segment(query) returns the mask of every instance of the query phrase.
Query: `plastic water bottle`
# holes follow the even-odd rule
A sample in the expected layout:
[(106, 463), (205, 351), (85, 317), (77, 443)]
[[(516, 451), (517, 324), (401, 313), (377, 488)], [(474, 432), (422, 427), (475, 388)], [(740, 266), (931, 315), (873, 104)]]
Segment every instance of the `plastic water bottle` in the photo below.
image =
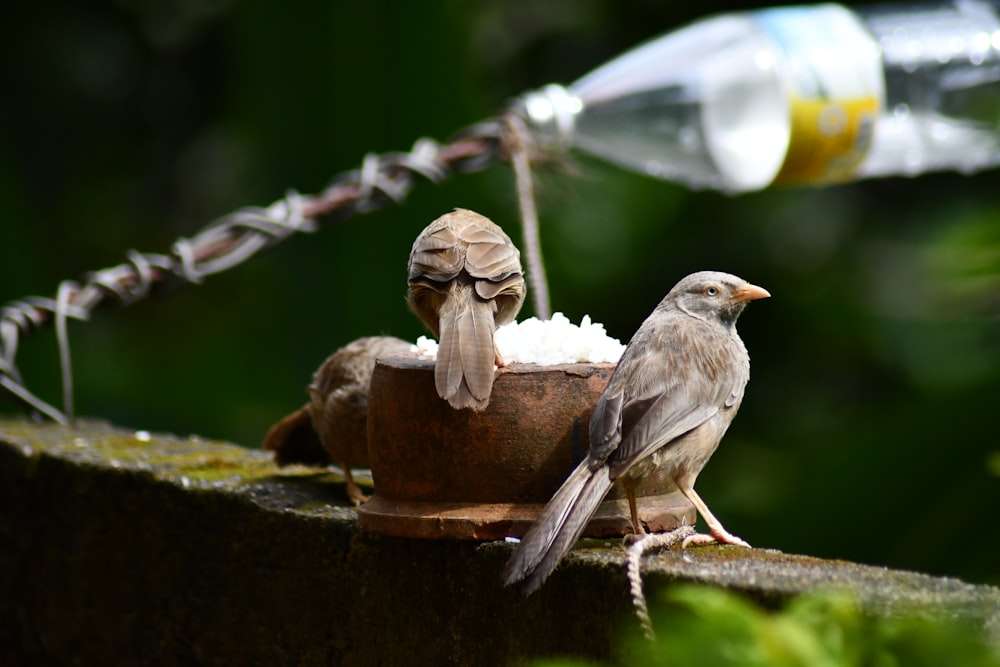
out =
[(1000, 26), (996, 1), (957, 0), (932, 4), (884, 5), (856, 10), (833, 4), (766, 9), (707, 18), (635, 48), (567, 87), (552, 85), (520, 98), (520, 110), (542, 144), (572, 146), (635, 170), (694, 187), (740, 192), (786, 183), (833, 183), (875, 176), (912, 175), (934, 170), (973, 171), (1000, 164)]

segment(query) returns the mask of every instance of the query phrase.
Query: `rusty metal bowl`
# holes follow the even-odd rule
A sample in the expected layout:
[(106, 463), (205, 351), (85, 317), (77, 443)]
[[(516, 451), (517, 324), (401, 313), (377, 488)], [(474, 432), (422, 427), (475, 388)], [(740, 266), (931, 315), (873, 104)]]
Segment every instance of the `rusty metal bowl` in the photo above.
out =
[[(376, 494), (358, 510), (361, 530), (404, 537), (489, 540), (522, 535), (555, 491), (588, 450), (590, 415), (614, 368), (614, 364), (573, 364), (553, 366), (511, 364), (498, 372), (488, 408), (481, 413), (453, 409), (435, 393), (433, 360), (409, 357), (392, 357), (376, 363), (369, 395), (368, 432), (370, 459)], [(668, 530), (695, 520), (695, 510), (667, 479), (656, 476), (646, 479), (638, 488), (640, 518), (653, 531)], [(615, 486), (590, 523), (584, 535), (594, 537), (620, 536), (630, 531), (629, 510), (624, 494)]]

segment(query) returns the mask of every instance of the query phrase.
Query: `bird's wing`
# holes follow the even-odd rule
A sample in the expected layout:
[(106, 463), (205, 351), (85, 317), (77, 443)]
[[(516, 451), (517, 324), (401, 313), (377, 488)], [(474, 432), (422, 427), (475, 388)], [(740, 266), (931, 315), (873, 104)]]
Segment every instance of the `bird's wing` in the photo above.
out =
[(518, 250), (500, 228), (492, 224), (490, 229), (483, 225), (470, 225), (460, 230), (459, 237), (468, 244), (465, 268), (471, 276), (492, 281), (501, 281), (513, 275), (520, 275), (522, 272)]
[(641, 402), (634, 402), (627, 406), (624, 416), (635, 425), (625, 430), (626, 435), (611, 456), (617, 469), (623, 464), (627, 467), (633, 463), (642, 459), (658, 448), (706, 422), (719, 411), (721, 405), (717, 402), (711, 403), (690, 395), (683, 387), (675, 387), (673, 391), (663, 394), (658, 398)]
[(428, 278), (437, 282), (444, 282), (455, 278), (463, 268), (464, 256), (457, 244), (458, 238), (452, 229), (445, 225), (430, 226), (414, 243), (409, 262), (409, 278), (411, 282), (420, 278)]
[(477, 280), (475, 284), (475, 292), (483, 299), (489, 300), (494, 298), (501, 294), (506, 294), (512, 296), (519, 296), (524, 290), (524, 279), (519, 273), (498, 281), (486, 280)]
[(602, 393), (590, 420), (590, 460), (594, 464), (604, 461), (620, 442), (622, 430), (622, 409), (624, 398), (623, 393), (620, 389), (616, 391), (613, 384)]
[[(712, 333), (677, 318), (670, 318), (657, 328), (642, 333), (645, 339), (631, 342), (597, 408), (591, 423), (591, 459), (613, 461), (616, 469), (621, 470), (640, 460), (668, 442), (697, 427), (715, 415), (733, 394), (742, 394), (738, 386), (719, 382), (718, 369), (732, 362), (726, 338), (704, 341), (703, 337), (713, 338)], [(658, 368), (651, 373), (647, 368)]]

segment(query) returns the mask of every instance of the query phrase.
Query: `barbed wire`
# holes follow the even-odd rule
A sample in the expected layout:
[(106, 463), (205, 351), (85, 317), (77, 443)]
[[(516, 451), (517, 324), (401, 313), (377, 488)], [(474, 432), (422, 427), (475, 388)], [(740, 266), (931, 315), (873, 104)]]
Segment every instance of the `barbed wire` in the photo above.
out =
[(643, 591), (641, 568), (641, 560), (644, 554), (655, 549), (666, 549), (696, 534), (694, 528), (686, 523), (675, 529), (664, 533), (647, 534), (640, 536), (627, 548), (626, 557), (626, 572), (629, 583), (629, 591), (644, 637), (652, 642), (656, 637), (652, 624), (645, 595)]
[[(113, 301), (125, 306), (149, 296), (155, 285), (172, 279), (197, 284), (209, 276), (234, 267), (295, 234), (315, 232), (321, 223), (333, 223), (403, 201), (420, 177), (436, 185), (455, 174), (480, 171), (506, 157), (505, 136), (509, 124), (499, 117), (468, 127), (441, 144), (430, 138), (419, 139), (409, 152), (365, 155), (360, 168), (338, 175), (324, 191), (310, 197), (294, 191), (267, 207), (245, 207), (215, 220), (192, 237), (178, 239), (167, 254), (128, 252), (124, 263), (87, 274), (80, 282), (68, 280), (58, 285), (56, 299), (31, 295), (0, 307), (0, 394), (6, 393), (32, 411), (62, 424), (72, 421), (74, 415), (71, 364), (67, 325), (69, 319), (87, 321), (95, 308)], [(62, 411), (31, 392), (24, 383), (15, 361), (20, 340), (51, 322), (55, 324), (62, 383)]]

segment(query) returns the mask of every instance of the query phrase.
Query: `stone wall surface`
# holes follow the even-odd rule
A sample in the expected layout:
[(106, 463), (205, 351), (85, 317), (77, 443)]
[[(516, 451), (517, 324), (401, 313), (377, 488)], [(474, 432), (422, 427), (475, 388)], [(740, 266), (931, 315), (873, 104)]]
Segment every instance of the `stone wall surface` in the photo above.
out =
[[(71, 427), (0, 418), (0, 664), (455, 665), (506, 665), (526, 657), (565, 654), (602, 658), (611, 655), (616, 633), (634, 625), (619, 541), (597, 542), (575, 550), (540, 591), (527, 599), (500, 586), (499, 573), (512, 548), (506, 543), (392, 538), (358, 531), (356, 511), (346, 503), (342, 479), (334, 472), (301, 467), (277, 469), (265, 453), (224, 443), (126, 430), (98, 422), (80, 422)], [(697, 581), (739, 590), (758, 600), (775, 603), (801, 592), (829, 586), (851, 587), (874, 614), (917, 608), (996, 621), (1000, 612), (1000, 591), (991, 587), (849, 563), (729, 547), (701, 547), (682, 552), (668, 551), (647, 559), (647, 586), (665, 586), (675, 581)]]

